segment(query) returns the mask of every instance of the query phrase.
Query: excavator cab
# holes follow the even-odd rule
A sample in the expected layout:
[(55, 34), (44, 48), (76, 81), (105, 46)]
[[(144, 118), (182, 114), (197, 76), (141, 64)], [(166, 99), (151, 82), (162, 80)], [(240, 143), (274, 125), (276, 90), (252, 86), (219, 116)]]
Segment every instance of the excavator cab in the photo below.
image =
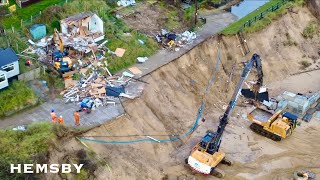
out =
[(288, 119), (288, 123), (290, 127), (287, 131), (287, 136), (291, 135), (293, 131), (297, 126), (298, 125), (299, 125), (297, 120), (298, 118), (299, 117), (293, 114), (288, 112), (284, 112), (282, 116), (284, 117), (282, 118), (286, 118)]
[(208, 130), (205, 136), (204, 136), (199, 144), (199, 150), (205, 151), (210, 154), (213, 154), (215, 151), (213, 141), (216, 136), (216, 133), (212, 131)]

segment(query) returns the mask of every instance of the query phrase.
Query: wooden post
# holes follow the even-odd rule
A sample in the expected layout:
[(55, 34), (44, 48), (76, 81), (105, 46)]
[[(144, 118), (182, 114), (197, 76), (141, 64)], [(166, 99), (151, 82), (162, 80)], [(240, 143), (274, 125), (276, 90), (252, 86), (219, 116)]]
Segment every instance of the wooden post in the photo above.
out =
[(8, 36), (7, 39), (7, 47), (10, 47), (10, 44)]
[(14, 27), (12, 25), (12, 31), (14, 34)]
[(19, 52), (19, 50), (18, 43), (16, 43), (16, 47), (18, 54)]
[(23, 19), (21, 19), (21, 29), (23, 26)]
[(198, 0), (195, 0), (195, 27), (197, 25), (197, 21), (198, 11)]

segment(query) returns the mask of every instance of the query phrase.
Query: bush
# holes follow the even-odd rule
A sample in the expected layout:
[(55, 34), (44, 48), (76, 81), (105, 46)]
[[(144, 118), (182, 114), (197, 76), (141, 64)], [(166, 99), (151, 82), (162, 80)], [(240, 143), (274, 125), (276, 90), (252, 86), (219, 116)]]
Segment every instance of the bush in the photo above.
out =
[(313, 64), (305, 60), (302, 61), (300, 61), (301, 67), (301, 69), (305, 69)]
[(313, 21), (309, 23), (305, 29), (304, 29), (302, 34), (304, 38), (308, 38), (312, 39), (315, 35), (317, 35), (319, 30), (317, 29), (319, 28), (317, 22)]

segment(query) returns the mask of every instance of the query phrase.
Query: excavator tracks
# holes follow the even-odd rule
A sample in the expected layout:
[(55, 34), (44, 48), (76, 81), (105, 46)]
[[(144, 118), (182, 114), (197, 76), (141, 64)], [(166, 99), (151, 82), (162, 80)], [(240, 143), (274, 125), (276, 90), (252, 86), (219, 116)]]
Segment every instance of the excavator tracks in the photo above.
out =
[(254, 123), (253, 122), (250, 126), (250, 129), (256, 133), (268, 138), (273, 140), (276, 141), (281, 141), (281, 137), (268, 131), (264, 129), (263, 128), (261, 125)]
[(210, 174), (218, 178), (222, 178), (225, 177), (225, 172), (222, 170), (218, 168), (213, 168), (215, 169), (212, 169)]

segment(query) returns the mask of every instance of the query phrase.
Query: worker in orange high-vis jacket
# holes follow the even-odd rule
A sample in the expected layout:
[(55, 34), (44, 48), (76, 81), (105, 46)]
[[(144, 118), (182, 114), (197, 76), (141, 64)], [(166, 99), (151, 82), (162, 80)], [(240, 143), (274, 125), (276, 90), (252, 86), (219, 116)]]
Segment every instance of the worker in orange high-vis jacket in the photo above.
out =
[(56, 115), (54, 111), (54, 109), (52, 109), (50, 114), (51, 114), (52, 122), (55, 126), (56, 123), (56, 117), (57, 119)]
[(74, 115), (75, 123), (76, 126), (79, 126), (80, 124), (80, 115), (79, 111), (75, 111), (73, 115)]
[(58, 119), (58, 123), (62, 125), (64, 124), (64, 121), (62, 116), (61, 115)]

